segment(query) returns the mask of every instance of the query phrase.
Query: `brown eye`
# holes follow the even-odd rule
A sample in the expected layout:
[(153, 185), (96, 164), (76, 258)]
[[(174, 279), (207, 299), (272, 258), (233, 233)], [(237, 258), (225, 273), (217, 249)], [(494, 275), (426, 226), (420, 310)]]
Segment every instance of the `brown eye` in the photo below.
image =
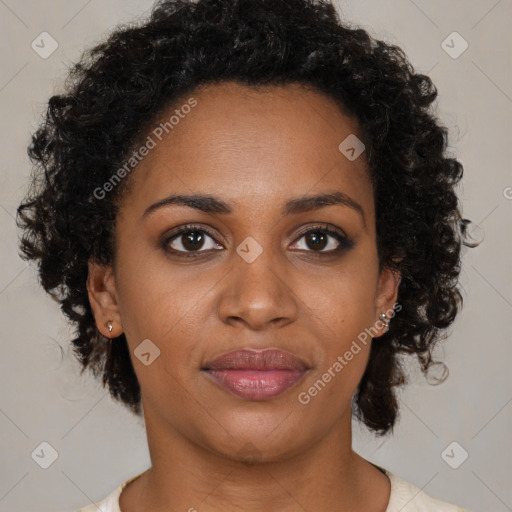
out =
[(188, 233), (181, 235), (181, 241), (182, 245), (186, 250), (191, 251), (197, 250), (201, 248), (204, 244), (205, 239), (204, 234), (198, 231), (192, 231)]
[(317, 232), (311, 232), (305, 235), (306, 245), (310, 248), (317, 250), (323, 250), (327, 246), (329, 241), (328, 237), (325, 233)]
[(345, 234), (329, 227), (313, 227), (301, 235), (298, 239), (300, 242), (303, 238), (305, 242), (301, 245), (295, 242), (296, 246), (295, 249), (305, 250), (307, 252), (312, 252), (317, 253), (320, 255), (332, 255), (353, 247), (354, 242), (348, 238)]
[(190, 253), (190, 255), (195, 255), (192, 253), (199, 253), (206, 252), (213, 249), (222, 248), (205, 229), (192, 226), (183, 228), (171, 236), (167, 237), (162, 241), (162, 245), (166, 251), (186, 256)]

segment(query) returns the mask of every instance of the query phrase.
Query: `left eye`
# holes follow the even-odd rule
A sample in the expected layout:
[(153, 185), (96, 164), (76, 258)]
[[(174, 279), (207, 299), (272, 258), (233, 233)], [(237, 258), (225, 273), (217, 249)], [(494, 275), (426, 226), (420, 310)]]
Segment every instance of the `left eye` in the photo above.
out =
[(321, 252), (334, 253), (350, 245), (350, 242), (347, 237), (336, 231), (325, 227), (319, 227), (315, 228), (312, 228), (301, 235), (298, 240), (304, 239), (306, 247), (296, 247), (299, 249), (304, 250), (313, 249), (312, 252)]

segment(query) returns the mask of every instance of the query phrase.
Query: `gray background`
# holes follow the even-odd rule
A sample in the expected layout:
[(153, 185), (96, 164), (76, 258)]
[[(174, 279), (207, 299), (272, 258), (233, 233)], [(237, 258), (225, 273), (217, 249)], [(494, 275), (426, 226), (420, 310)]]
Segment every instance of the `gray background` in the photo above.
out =
[[(350, 0), (337, 3), (348, 19), (369, 29), (373, 35), (401, 45), (417, 69), (432, 76), (439, 89), (439, 116), (450, 129), (451, 151), (466, 167), (461, 193), (464, 216), (475, 221), (475, 238), (485, 237), (481, 247), (466, 251), (461, 278), (465, 305), (440, 353), (450, 369), (450, 378), (441, 386), (430, 386), (413, 367), (411, 385), (402, 394), (402, 416), (393, 437), (377, 440), (355, 423), (355, 448), (364, 456), (413, 482), (429, 493), (475, 511), (512, 511), (511, 467), (512, 387), (510, 378), (512, 311), (511, 232), (512, 218), (511, 131), (512, 109), (510, 21), (512, 17), (512, 0), (492, 0)], [(50, 95), (58, 91), (67, 67), (88, 47), (116, 25), (148, 12), (151, 0), (51, 0), (0, 0), (0, 31), (1, 51), (0, 100), (2, 109), (0, 147), (0, 308), (2, 356), (0, 360), (0, 511), (71, 511), (101, 498), (126, 479), (144, 470), (150, 464), (143, 425), (121, 406), (112, 402), (104, 389), (86, 374), (80, 377), (78, 367), (67, 344), (71, 331), (56, 305), (38, 286), (35, 270), (17, 257), (17, 234), (14, 220), (15, 210), (24, 193), (29, 172), (26, 146)], [(41, 469), (30, 456), (43, 440), (52, 444), (59, 456), (48, 469)], [(48, 59), (42, 59), (30, 46), (42, 31), (48, 31), (60, 46)], [(440, 43), (456, 30), (470, 45), (457, 59), (448, 55)], [(455, 470), (440, 455), (453, 440), (458, 443), (448, 460), (455, 466), (466, 449), (470, 457)], [(454, 52), (461, 48), (459, 40), (447, 39)]]

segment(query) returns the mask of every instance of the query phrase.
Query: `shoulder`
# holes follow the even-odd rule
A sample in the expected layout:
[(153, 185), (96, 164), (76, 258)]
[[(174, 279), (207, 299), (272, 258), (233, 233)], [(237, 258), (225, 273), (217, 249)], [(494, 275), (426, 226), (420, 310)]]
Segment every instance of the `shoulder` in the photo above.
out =
[(384, 471), (390, 480), (391, 484), (391, 491), (390, 500), (386, 512), (470, 512), (457, 506), (437, 499), (427, 494), (414, 485), (386, 470)]
[(97, 503), (92, 503), (80, 509), (75, 512), (120, 512), (119, 502), (119, 498), (123, 489), (126, 485), (140, 476), (148, 470), (145, 471), (127, 480), (120, 485), (112, 491), (105, 497)]
[[(433, 498), (411, 483), (380, 467), (388, 477), (391, 483), (391, 493), (389, 502), (386, 512), (470, 512), (452, 504)], [(119, 503), (119, 497), (123, 488), (130, 482), (141, 475), (136, 475), (123, 483), (110, 493), (98, 503), (93, 503), (75, 512), (120, 512)]]
[(93, 503), (78, 510), (77, 512), (120, 512), (119, 503), (119, 498), (122, 489), (125, 484), (122, 484), (97, 503)]

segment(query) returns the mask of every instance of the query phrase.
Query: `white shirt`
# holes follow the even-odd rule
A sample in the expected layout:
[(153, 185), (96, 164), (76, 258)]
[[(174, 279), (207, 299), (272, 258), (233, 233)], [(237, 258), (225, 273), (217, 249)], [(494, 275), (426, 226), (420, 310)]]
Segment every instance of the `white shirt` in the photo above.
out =
[[(428, 495), (412, 484), (395, 475), (384, 469), (383, 470), (390, 480), (391, 484), (391, 490), (389, 502), (385, 512), (469, 512), (456, 506), (436, 499)], [(140, 475), (137, 475), (122, 484), (97, 504), (91, 504), (77, 511), (78, 512), (121, 512), (119, 505), (119, 497), (123, 488), (129, 483)]]

